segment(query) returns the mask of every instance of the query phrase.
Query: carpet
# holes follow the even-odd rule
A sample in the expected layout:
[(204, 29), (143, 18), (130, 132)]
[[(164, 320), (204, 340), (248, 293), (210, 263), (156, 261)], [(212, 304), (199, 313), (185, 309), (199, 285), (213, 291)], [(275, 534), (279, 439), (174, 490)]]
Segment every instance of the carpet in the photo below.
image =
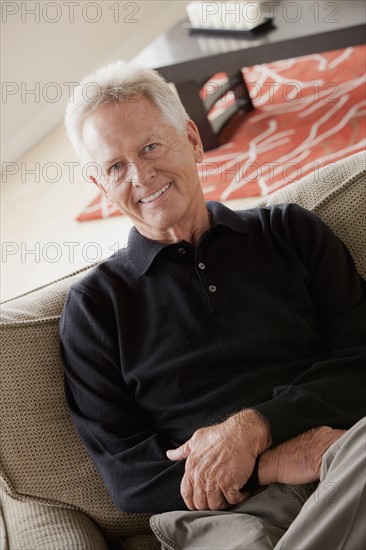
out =
[[(205, 153), (203, 163), (199, 167), (200, 178), (206, 200), (226, 200), (265, 195), (297, 180), (314, 170), (364, 149), (366, 144), (366, 126), (365, 122), (366, 104), (365, 76), (366, 64), (366, 45), (259, 65), (243, 69), (245, 77), (255, 109), (245, 116), (235, 115), (221, 132), (219, 138), (220, 146)], [(77, 217), (78, 222), (121, 215), (107, 199), (100, 194)], [(218, 103), (208, 117), (213, 118), (233, 103), (234, 97), (230, 91)], [(209, 91), (225, 82), (225, 75), (218, 73), (202, 91), (202, 98)]]

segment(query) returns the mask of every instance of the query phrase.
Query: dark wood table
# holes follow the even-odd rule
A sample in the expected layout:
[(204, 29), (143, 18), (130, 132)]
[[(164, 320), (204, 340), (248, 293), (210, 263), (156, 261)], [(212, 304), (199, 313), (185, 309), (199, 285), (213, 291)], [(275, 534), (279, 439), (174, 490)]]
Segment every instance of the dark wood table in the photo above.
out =
[[(363, 44), (366, 36), (366, 0), (300, 0), (296, 2), (288, 0), (262, 1), (262, 10), (273, 17), (273, 23), (255, 31), (239, 35), (194, 33), (190, 34), (185, 25), (188, 21), (180, 22), (168, 31), (158, 37), (138, 54), (132, 61), (139, 64), (155, 69), (169, 81), (174, 83), (181, 100), (189, 115), (196, 123), (200, 131), (205, 150), (212, 149), (218, 145), (216, 136), (224, 123), (238, 110), (248, 111), (253, 108), (241, 70), (242, 67)], [(214, 103), (231, 88), (235, 93), (236, 103), (211, 124), (207, 116)], [(224, 72), (229, 76), (227, 86), (212, 94), (203, 102), (200, 96), (200, 91), (204, 83), (208, 81), (212, 75), (219, 72)]]

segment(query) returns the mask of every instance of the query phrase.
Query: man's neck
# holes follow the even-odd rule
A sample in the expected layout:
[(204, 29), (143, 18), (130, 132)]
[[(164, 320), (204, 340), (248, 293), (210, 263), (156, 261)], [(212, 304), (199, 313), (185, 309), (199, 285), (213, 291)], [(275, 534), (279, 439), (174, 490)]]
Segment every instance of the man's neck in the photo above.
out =
[(186, 221), (182, 221), (164, 231), (157, 231), (156, 234), (147, 233), (141, 228), (137, 227), (140, 233), (146, 237), (165, 244), (173, 244), (181, 241), (185, 241), (195, 245), (198, 243), (202, 235), (210, 228), (212, 220), (212, 214), (207, 209), (204, 203), (204, 207), (194, 213), (196, 214)]
[(193, 245), (197, 245), (202, 235), (210, 228), (211, 224), (211, 215), (207, 210), (205, 217), (199, 220), (198, 224), (193, 224), (188, 227), (171, 228), (169, 232), (169, 240), (166, 242), (173, 243), (184, 241), (188, 242)]

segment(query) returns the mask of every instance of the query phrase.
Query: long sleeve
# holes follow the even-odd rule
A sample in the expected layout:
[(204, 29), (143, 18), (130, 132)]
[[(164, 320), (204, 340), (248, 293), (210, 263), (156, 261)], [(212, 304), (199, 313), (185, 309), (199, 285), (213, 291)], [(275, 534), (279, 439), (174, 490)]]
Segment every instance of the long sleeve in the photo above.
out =
[[(307, 272), (307, 289), (316, 309), (325, 346), (321, 359), (312, 364), (289, 384), (273, 387), (273, 399), (253, 407), (269, 420), (274, 446), (315, 426), (324, 425), (341, 428), (348, 428), (366, 414), (366, 285), (357, 273), (353, 260), (346, 248), (325, 224), (313, 214), (292, 204), (282, 210), (272, 210), (272, 216), (282, 216), (283, 237), (301, 259)], [(277, 226), (279, 220), (273, 219), (272, 223)]]
[(73, 420), (80, 436), (92, 458), (114, 502), (121, 510), (131, 512), (158, 512), (175, 509), (187, 509), (180, 495), (179, 485), (185, 469), (183, 463), (173, 463), (167, 459), (165, 453), (167, 449), (177, 446), (176, 442), (167, 440), (160, 434), (151, 431), (146, 418), (138, 408), (125, 385), (118, 364), (118, 339), (111, 314), (105, 301), (98, 299), (98, 307), (88, 295), (78, 290), (71, 289), (65, 306), (60, 325), (61, 349), (65, 372), (65, 389), (68, 406)]

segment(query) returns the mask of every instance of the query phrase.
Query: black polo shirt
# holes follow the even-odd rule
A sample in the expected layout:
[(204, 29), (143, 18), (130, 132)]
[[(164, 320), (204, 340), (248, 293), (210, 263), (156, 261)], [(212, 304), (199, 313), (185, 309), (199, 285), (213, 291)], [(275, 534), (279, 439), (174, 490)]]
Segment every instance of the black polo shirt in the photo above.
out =
[(185, 241), (167, 245), (151, 241), (132, 228), (127, 246), (99, 265), (70, 290), (61, 321), (62, 354), (65, 367), (65, 383), (68, 406), (79, 432), (117, 506), (125, 511), (156, 512), (185, 508), (179, 489), (185, 463), (172, 463), (165, 456), (166, 450), (181, 445), (198, 428), (222, 421), (227, 415), (247, 407), (255, 408), (269, 420), (274, 446), (314, 426), (327, 425), (346, 429), (365, 414), (366, 318), (365, 285), (357, 273), (352, 259), (345, 247), (323, 222), (313, 214), (295, 205), (285, 205), (235, 212), (218, 203), (211, 202), (206, 204), (212, 215), (212, 226), (201, 238), (196, 247)]

